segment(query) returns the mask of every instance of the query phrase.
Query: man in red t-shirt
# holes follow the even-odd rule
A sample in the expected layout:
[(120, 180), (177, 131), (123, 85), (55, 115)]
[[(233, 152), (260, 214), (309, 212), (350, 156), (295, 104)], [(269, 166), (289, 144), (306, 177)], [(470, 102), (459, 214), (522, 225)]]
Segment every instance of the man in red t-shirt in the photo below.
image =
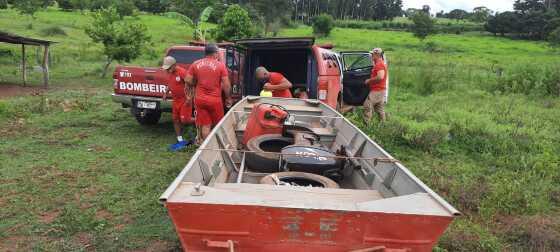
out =
[(170, 93), (173, 99), (172, 106), (172, 118), (178, 142), (170, 147), (171, 150), (178, 150), (183, 148), (189, 143), (183, 139), (183, 124), (189, 120), (191, 116), (191, 110), (192, 94), (190, 94), (189, 90), (185, 84), (185, 79), (187, 70), (181, 67), (176, 65), (176, 59), (168, 55), (164, 60), (162, 68), (167, 72), (167, 91), (164, 93), (163, 100), (166, 100)]
[(218, 60), (218, 47), (214, 44), (207, 44), (205, 47), (205, 57), (194, 62), (187, 71), (186, 82), (189, 85), (195, 85), (195, 111), (196, 109), (195, 124), (200, 130), (201, 135), (198, 141), (201, 142), (209, 135), (212, 128), (223, 118), (224, 114), (222, 99), (222, 90), (226, 97), (226, 106), (229, 107), (232, 105), (231, 94), (231, 87), (228, 75), (228, 71), (224, 63)]
[(274, 72), (269, 72), (266, 68), (261, 66), (256, 69), (256, 77), (259, 83), (263, 85), (263, 89), (268, 91), (272, 91), (274, 97), (293, 98), (290, 90), (292, 87), (292, 83), (283, 76), (282, 74)]
[(364, 104), (364, 109), (366, 118), (368, 121), (372, 119), (374, 110), (379, 116), (380, 121), (384, 122), (386, 118), (384, 110), (386, 89), (387, 72), (387, 68), (384, 62), (382, 49), (376, 48), (371, 52), (374, 63), (374, 66), (371, 73), (371, 77), (365, 81), (365, 84), (370, 86), (370, 92)]

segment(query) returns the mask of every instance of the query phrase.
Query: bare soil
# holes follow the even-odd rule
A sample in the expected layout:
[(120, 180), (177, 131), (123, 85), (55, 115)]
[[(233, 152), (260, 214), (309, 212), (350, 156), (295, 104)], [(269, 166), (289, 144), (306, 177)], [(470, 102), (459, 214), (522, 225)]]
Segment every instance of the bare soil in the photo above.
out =
[(28, 86), (24, 87), (23, 84), (7, 84), (1, 83), (0, 86), (0, 99), (3, 99), (13, 97), (28, 95), (37, 95), (41, 93), (46, 91), (47, 90), (41, 87), (33, 86), (32, 87)]

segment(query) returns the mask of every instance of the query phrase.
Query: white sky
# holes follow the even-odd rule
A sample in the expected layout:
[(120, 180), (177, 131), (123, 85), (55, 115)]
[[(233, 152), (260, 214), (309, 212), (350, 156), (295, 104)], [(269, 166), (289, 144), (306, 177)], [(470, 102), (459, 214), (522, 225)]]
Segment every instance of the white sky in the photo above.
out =
[(474, 7), (485, 6), (492, 10), (501, 12), (511, 10), (513, 9), (513, 4), (515, 0), (449, 0), (403, 0), (403, 9), (405, 10), (408, 8), (415, 8), (420, 9), (424, 4), (428, 4), (431, 8), (431, 12), (434, 13), (438, 12), (441, 10), (448, 12), (454, 9), (463, 9), (471, 12)]

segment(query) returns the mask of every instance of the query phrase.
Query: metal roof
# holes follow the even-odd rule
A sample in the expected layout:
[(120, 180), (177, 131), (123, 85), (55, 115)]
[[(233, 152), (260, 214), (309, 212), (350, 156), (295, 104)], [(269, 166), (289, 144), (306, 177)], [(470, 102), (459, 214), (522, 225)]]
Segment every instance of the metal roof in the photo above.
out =
[(12, 34), (6, 32), (0, 31), (0, 42), (15, 44), (36, 45), (36, 46), (43, 45), (49, 45), (52, 43), (56, 43), (56, 42), (45, 40), (24, 37)]

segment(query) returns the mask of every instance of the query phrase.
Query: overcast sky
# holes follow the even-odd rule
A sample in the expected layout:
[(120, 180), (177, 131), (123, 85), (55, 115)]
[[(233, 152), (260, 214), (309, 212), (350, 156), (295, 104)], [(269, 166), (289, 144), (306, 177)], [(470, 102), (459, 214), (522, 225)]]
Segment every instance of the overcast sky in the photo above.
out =
[(439, 12), (441, 9), (447, 12), (454, 9), (463, 9), (471, 12), (474, 7), (485, 6), (495, 11), (501, 12), (513, 9), (513, 4), (515, 0), (403, 0), (403, 9), (412, 8), (421, 8), (424, 4), (428, 4), (431, 8), (431, 12), (434, 13)]

